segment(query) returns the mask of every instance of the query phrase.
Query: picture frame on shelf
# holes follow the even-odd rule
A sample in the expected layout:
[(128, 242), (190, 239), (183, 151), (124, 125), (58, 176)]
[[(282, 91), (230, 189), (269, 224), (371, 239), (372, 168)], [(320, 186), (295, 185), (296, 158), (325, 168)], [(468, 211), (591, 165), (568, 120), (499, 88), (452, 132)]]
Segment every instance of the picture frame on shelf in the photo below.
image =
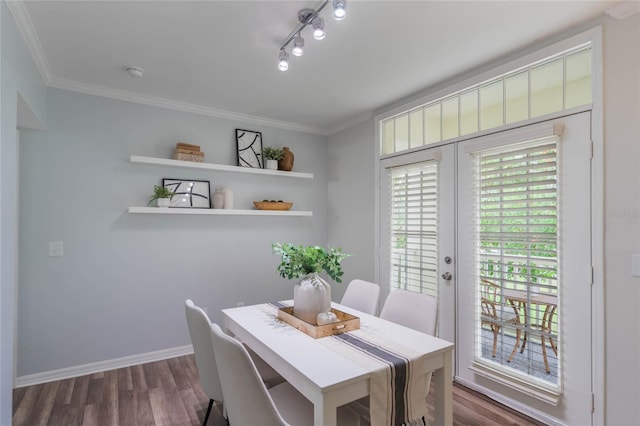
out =
[(263, 168), (263, 160), (262, 133), (260, 132), (242, 129), (236, 129), (237, 156), (238, 160), (238, 166), (254, 168)]
[(210, 181), (163, 178), (163, 186), (175, 193), (170, 199), (169, 207), (174, 208), (190, 208), (211, 209), (210, 190)]

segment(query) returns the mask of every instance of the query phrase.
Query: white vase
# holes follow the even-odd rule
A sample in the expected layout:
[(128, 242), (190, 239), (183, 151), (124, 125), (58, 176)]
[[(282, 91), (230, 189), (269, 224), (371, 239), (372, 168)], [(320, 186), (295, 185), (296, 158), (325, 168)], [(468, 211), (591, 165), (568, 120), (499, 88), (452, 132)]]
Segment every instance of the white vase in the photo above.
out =
[(157, 207), (169, 207), (170, 205), (170, 199), (168, 198), (159, 198), (155, 201), (157, 201)]
[(276, 160), (272, 160), (268, 159), (267, 161), (266, 159), (266, 169), (277, 170), (278, 170), (278, 161)]
[(331, 306), (331, 286), (323, 280), (317, 273), (311, 273), (302, 278), (294, 287), (294, 296), (293, 315), (311, 324), (317, 324), (317, 317), (319, 313), (328, 312)]
[(224, 207), (224, 195), (222, 191), (223, 190), (218, 189), (217, 191), (216, 189), (213, 195), (213, 208), (216, 209), (223, 209)]
[(228, 187), (224, 187), (222, 191), (223, 192), (224, 204), (224, 209), (233, 209), (234, 207), (234, 198), (232, 190)]

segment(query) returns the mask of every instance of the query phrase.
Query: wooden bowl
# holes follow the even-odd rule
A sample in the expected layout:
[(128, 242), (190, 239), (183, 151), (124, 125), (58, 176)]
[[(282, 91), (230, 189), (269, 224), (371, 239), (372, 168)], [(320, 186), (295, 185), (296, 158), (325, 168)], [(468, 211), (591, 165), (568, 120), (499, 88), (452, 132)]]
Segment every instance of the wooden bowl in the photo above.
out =
[(256, 209), (261, 210), (288, 210), (292, 207), (293, 203), (291, 202), (277, 201), (279, 202), (259, 201), (254, 201), (253, 203)]

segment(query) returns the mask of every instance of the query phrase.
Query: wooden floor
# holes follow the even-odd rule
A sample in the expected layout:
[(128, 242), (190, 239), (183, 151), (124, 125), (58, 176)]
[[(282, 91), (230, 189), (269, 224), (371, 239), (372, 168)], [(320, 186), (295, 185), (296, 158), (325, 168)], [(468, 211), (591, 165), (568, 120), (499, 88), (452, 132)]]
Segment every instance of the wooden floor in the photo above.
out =
[[(13, 426), (121, 425), (144, 426), (194, 426), (202, 424), (209, 398), (203, 392), (199, 383), (193, 355), (181, 357), (53, 382), (13, 389)], [(453, 410), (454, 425), (500, 426), (509, 425), (541, 425), (468, 389), (454, 385)], [(227, 426), (219, 408), (214, 405), (208, 426)]]

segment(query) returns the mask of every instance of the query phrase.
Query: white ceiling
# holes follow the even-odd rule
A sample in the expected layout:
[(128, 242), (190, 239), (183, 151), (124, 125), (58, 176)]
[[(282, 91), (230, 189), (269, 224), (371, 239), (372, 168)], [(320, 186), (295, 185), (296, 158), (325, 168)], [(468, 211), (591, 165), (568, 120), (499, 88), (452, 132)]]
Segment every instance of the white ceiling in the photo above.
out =
[[(15, 2), (10, 8), (48, 85), (217, 116), (235, 118), (323, 134), (329, 134), (369, 117), (372, 111), (398, 99), (416, 92), (596, 17), (616, 2), (599, 1), (349, 1), (347, 18), (341, 22), (331, 19), (331, 4), (321, 13), (327, 25), (327, 37), (321, 41), (313, 40), (309, 27), (304, 30), (305, 54), (300, 58), (291, 56), (289, 71), (281, 72), (276, 69), (279, 46), (298, 23), (296, 14), (300, 8), (319, 6), (317, 1), (49, 1)], [(145, 70), (144, 78), (134, 79), (122, 70), (127, 65), (139, 66)]]

